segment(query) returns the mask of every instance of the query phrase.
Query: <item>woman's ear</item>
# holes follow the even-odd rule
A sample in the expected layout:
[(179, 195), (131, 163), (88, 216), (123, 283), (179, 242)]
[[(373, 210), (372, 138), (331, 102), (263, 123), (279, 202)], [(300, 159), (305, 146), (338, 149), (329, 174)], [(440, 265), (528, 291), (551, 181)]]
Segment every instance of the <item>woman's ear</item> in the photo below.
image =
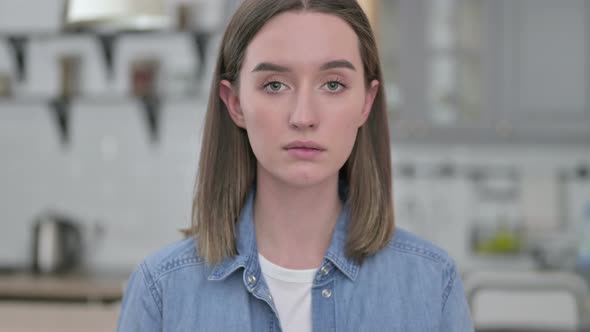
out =
[(365, 102), (363, 106), (363, 110), (361, 114), (359, 125), (360, 128), (364, 123), (365, 123), (369, 116), (373, 105), (374, 100), (379, 89), (379, 81), (375, 80), (372, 80), (369, 87), (366, 93)]
[(219, 88), (219, 93), (220, 97), (226, 106), (228, 112), (231, 118), (236, 125), (241, 128), (245, 128), (245, 123), (243, 114), (241, 109), (240, 104), (239, 98), (231, 83), (227, 80), (221, 80)]

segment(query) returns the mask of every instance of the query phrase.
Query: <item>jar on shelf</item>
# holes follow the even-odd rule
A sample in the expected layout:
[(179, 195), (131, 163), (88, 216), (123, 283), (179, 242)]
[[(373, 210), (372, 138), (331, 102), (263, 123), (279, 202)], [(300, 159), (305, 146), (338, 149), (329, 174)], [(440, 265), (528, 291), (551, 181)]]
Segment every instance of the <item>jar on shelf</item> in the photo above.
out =
[(8, 74), (0, 72), (0, 97), (7, 97), (11, 95), (11, 84), (10, 77)]

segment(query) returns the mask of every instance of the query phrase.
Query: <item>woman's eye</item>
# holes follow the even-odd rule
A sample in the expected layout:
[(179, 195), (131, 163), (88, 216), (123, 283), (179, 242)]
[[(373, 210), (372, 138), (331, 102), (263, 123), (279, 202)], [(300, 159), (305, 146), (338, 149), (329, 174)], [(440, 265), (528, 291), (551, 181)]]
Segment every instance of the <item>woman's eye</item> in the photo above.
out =
[(332, 92), (336, 92), (340, 90), (340, 88), (343, 88), (344, 86), (343, 84), (337, 81), (330, 81), (325, 84), (325, 85), (328, 89), (328, 90)]
[(270, 92), (278, 92), (282, 90), (280, 89), (284, 86), (283, 83), (277, 81), (273, 81), (266, 84), (265, 84), (264, 88), (268, 90), (270, 90)]

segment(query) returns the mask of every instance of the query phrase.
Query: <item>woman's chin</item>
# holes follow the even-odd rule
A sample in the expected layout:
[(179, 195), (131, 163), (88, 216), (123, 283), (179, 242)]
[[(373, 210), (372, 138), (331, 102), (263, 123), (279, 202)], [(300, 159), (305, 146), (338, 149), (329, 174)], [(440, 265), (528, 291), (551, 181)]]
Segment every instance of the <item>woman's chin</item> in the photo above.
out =
[(338, 175), (338, 170), (336, 169), (332, 171), (323, 165), (312, 164), (304, 165), (284, 165), (280, 167), (265, 168), (262, 164), (259, 164), (258, 173), (258, 177), (269, 177), (274, 182), (279, 182), (290, 187), (300, 188), (314, 186), (329, 182), (330, 179), (337, 179)]
[(284, 182), (290, 186), (300, 188), (314, 186), (327, 182), (332, 176), (323, 172), (314, 172), (306, 171), (304, 172), (293, 172), (282, 177)]

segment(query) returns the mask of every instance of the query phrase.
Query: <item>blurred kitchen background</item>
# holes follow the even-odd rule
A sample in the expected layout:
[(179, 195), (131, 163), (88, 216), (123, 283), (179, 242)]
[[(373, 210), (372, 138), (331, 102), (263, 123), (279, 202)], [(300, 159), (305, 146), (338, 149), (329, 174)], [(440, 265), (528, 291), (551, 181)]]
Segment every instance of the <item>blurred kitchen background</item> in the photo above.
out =
[[(196, 171), (202, 125), (215, 56), (223, 28), (240, 0), (0, 0), (0, 283), (0, 331), (113, 331), (127, 274), (149, 253), (182, 237), (178, 230), (190, 224), (192, 189)], [(454, 257), (460, 269), (478, 331), (577, 331), (590, 319), (590, 46), (590, 0), (362, 0), (377, 33), (385, 76), (392, 145), (396, 223), (440, 245)]]

